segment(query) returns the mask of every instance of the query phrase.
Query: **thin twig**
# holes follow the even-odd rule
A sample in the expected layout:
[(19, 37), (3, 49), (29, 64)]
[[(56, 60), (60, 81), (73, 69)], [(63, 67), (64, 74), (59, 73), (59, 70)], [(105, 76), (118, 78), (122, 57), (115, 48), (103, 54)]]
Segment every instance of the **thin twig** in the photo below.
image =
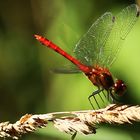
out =
[(96, 132), (96, 124), (106, 123), (113, 124), (123, 124), (127, 123), (132, 124), (133, 121), (140, 121), (140, 106), (121, 105), (117, 105), (114, 104), (110, 105), (105, 108), (97, 110), (86, 110), (82, 111), (62, 112), (57, 112), (45, 114), (35, 115), (27, 114), (23, 116), (20, 120), (13, 124), (8, 122), (4, 122), (0, 123), (0, 137), (5, 137), (3, 138), (10, 137), (14, 139), (17, 139), (26, 133), (33, 132), (38, 128), (46, 127), (49, 122), (52, 122), (57, 129), (63, 132), (65, 132), (72, 135), (71, 139), (72, 139), (76, 136), (77, 132), (83, 134), (87, 135), (90, 134), (95, 134)]

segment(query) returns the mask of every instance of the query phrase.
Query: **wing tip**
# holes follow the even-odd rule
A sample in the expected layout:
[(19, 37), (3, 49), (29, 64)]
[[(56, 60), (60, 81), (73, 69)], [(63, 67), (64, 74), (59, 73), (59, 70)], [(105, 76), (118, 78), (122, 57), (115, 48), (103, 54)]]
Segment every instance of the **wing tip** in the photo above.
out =
[(112, 22), (114, 23), (116, 19), (116, 17), (114, 15), (112, 18)]
[(139, 17), (140, 15), (140, 8), (137, 4), (136, 6), (137, 10), (136, 15), (136, 17)]
[(139, 17), (140, 15), (140, 6), (137, 4), (131, 4), (130, 6), (131, 8), (135, 8), (136, 10), (136, 17)]

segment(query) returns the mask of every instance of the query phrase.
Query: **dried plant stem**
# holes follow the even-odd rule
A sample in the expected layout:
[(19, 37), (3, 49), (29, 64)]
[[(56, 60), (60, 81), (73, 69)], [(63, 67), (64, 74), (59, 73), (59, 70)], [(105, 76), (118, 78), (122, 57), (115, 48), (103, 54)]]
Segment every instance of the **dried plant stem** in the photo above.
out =
[(120, 105), (118, 105), (112, 104), (103, 109), (95, 110), (76, 111), (68, 112), (58, 112), (45, 114), (37, 115), (26, 114), (18, 121), (16, 123), (12, 124), (8, 122), (4, 122), (0, 123), (0, 137), (10, 137), (14, 139), (18, 139), (20, 137), (25, 133), (34, 132), (37, 128), (46, 127), (49, 122), (52, 122), (56, 128), (63, 132), (65, 132), (72, 135), (71, 139), (75, 139), (74, 138), (78, 132), (86, 135), (91, 134), (95, 134), (96, 132), (96, 124), (107, 123), (114, 124), (118, 124), (131, 123), (134, 121), (140, 121), (140, 106)]

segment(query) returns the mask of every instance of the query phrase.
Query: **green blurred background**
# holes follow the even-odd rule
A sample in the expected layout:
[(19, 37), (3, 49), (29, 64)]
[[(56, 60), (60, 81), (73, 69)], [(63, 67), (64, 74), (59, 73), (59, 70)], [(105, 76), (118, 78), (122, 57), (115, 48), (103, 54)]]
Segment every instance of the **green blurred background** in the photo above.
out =
[[(91, 107), (87, 99), (88, 95), (97, 88), (92, 86), (91, 82), (82, 74), (55, 74), (50, 72), (51, 68), (60, 67), (69, 62), (54, 52), (41, 46), (34, 38), (32, 34), (40, 34), (45, 36), (67, 51), (71, 53), (75, 45), (79, 39), (88, 29), (93, 22), (102, 14), (107, 11), (118, 11), (131, 4), (136, 2), (132, 0), (74, 0), (26, 0), (22, 1), (16, 0), (8, 0), (4, 1), (0, 0), (0, 5), (0, 121), (8, 121), (15, 122), (23, 115), (27, 113), (38, 114), (59, 111), (91, 109)], [(140, 19), (138, 21), (125, 41), (117, 59), (113, 65), (111, 70), (116, 78), (122, 79), (127, 83), (128, 89), (126, 94), (123, 98), (123, 102), (127, 104), (140, 104), (140, 40)], [(113, 140), (137, 140), (140, 136), (140, 127), (138, 123), (133, 124), (135, 125), (117, 126), (112, 126), (106, 125), (97, 130), (98, 134), (94, 135), (84, 136), (78, 135), (75, 139)], [(42, 139), (49, 140), (70, 139), (69, 135), (61, 133), (51, 126), (49, 125), (48, 127), (33, 134), (28, 134), (20, 139)]]

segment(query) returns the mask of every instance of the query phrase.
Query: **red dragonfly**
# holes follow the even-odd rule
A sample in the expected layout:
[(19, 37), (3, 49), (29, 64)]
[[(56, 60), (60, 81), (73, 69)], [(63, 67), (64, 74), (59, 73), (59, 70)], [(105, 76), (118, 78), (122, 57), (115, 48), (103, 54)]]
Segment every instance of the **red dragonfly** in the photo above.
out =
[(98, 88), (98, 90), (93, 92), (88, 98), (90, 103), (94, 110), (94, 107), (91, 101), (91, 97), (94, 97), (95, 100), (99, 108), (100, 108), (98, 103), (95, 97), (95, 95), (101, 93), (99, 92), (107, 91), (108, 95), (107, 97), (109, 100), (109, 95), (112, 100), (117, 100), (115, 95), (119, 96), (123, 95), (123, 94), (126, 90), (126, 86), (122, 80), (114, 80), (109, 68), (114, 61), (121, 47), (121, 43), (126, 37), (139, 17), (139, 9), (137, 5), (133, 4), (132, 4), (121, 11), (118, 15), (114, 16), (111, 12), (107, 12), (105, 13), (99, 18), (94, 22), (87, 32), (79, 41), (76, 45), (74, 52), (76, 56), (76, 58), (70, 55), (52, 42), (44, 37), (43, 37), (39, 35), (34, 35), (36, 39), (46, 46), (63, 56), (77, 66), (78, 69), (84, 73), (93, 84), (94, 85)]

